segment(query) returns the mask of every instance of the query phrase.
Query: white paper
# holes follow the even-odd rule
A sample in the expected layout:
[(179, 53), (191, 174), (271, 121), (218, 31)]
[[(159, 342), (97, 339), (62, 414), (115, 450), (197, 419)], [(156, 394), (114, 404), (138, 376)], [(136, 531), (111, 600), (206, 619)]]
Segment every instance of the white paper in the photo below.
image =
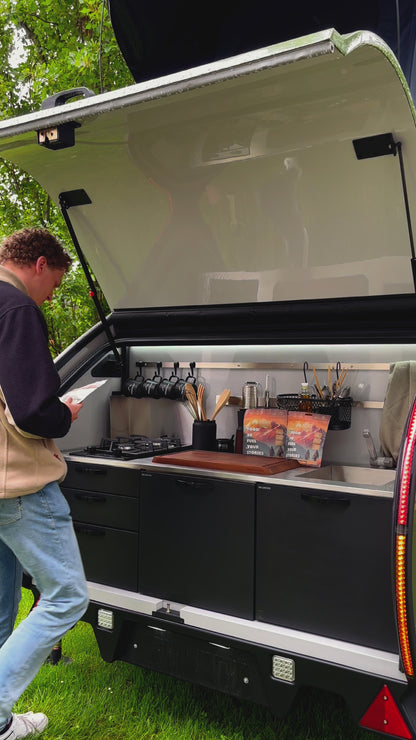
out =
[(61, 401), (65, 402), (67, 399), (72, 398), (72, 403), (79, 403), (83, 402), (85, 398), (107, 382), (107, 380), (101, 380), (78, 388), (72, 389), (64, 394), (61, 398)]

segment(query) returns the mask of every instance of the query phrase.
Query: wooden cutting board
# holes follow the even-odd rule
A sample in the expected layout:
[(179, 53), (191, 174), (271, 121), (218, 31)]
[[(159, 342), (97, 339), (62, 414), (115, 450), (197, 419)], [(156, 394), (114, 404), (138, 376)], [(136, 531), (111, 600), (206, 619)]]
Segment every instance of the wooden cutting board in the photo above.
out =
[(165, 464), (199, 468), (219, 470), (230, 472), (237, 472), (261, 475), (271, 475), (282, 472), (300, 466), (296, 460), (245, 455), (231, 453), (190, 450), (186, 451), (166, 454), (153, 457), (153, 462)]

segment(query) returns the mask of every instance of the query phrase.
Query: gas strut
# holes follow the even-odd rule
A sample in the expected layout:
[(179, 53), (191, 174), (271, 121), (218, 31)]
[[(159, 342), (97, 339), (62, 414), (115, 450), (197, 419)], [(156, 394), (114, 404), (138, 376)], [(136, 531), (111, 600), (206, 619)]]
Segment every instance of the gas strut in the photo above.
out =
[(96, 288), (73, 226), (68, 213), (69, 208), (75, 206), (91, 204), (92, 202), (84, 189), (68, 191), (59, 194), (59, 202), (62, 214), (69, 231), (75, 249), (90, 289), (90, 295), (93, 300), (105, 333), (109, 342), (117, 364), (122, 366), (123, 362), (110, 329), (107, 319), (96, 293)]
[(402, 150), (402, 143), (395, 141), (392, 133), (384, 133), (358, 139), (352, 141), (354, 147), (356, 156), (358, 160), (388, 155), (398, 156), (407, 224), (411, 254), (411, 267), (414, 286), (416, 292), (416, 258), (412, 226), (406, 181)]

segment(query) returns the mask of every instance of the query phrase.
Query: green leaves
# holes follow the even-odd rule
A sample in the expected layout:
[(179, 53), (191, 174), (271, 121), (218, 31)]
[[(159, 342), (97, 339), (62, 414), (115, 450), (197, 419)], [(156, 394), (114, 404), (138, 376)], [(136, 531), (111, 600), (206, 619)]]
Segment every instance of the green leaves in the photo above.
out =
[[(26, 58), (18, 67), (20, 77), (30, 86), (32, 104), (39, 104), (43, 98), (64, 89), (84, 85), (97, 92), (133, 82), (131, 76), (118, 49), (106, 10), (106, 3), (101, 0), (81, 0), (56, 3), (51, 0), (0, 0), (0, 10), (8, 20), (8, 25), (22, 34)], [(98, 62), (99, 58), (101, 63), (101, 76)]]
[[(107, 12), (106, 0), (0, 0), (0, 117), (4, 119), (39, 109), (43, 99), (57, 92), (84, 85), (96, 92), (111, 90), (132, 83), (133, 79), (119, 51)], [(0, 160), (0, 238), (17, 229), (33, 226), (47, 228), (73, 253), (71, 241), (61, 215), (46, 192), (30, 177), (9, 162)], [(80, 266), (77, 259), (71, 271), (64, 279), (52, 302), (43, 308), (50, 332), (52, 353), (56, 355), (77, 337), (99, 320)]]
[[(51, 302), (43, 305), (42, 310), (48, 326), (51, 354), (56, 356), (79, 336), (98, 322), (99, 318), (93, 301), (89, 294), (89, 290), (79, 262), (75, 260), (68, 274), (64, 276), (61, 286), (55, 293)], [(99, 299), (104, 309), (108, 311), (108, 307), (103, 296), (98, 289)]]

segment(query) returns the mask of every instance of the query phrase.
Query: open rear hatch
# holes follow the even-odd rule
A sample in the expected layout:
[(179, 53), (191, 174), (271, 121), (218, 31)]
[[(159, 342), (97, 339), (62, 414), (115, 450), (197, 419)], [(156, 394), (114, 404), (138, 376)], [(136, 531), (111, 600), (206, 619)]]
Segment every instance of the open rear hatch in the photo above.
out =
[[(151, 81), (56, 107), (0, 123), (0, 154), (31, 173), (68, 212), (82, 248), (112, 309), (201, 306), (413, 293), (411, 213), (416, 203), (416, 182), (411, 164), (416, 160), (415, 112), (406, 83), (392, 53), (380, 39), (367, 32), (342, 37), (333, 29)], [(72, 122), (74, 145), (51, 146), (50, 131)], [(49, 146), (38, 145), (39, 131), (43, 142)]]

